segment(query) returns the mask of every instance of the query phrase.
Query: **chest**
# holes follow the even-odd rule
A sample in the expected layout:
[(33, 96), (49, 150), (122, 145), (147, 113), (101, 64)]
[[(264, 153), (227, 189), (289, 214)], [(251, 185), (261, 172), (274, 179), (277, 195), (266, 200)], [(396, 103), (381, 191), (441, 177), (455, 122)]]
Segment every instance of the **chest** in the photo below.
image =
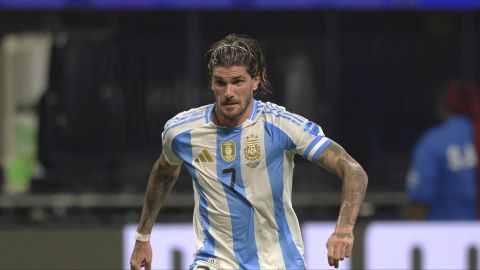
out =
[(282, 154), (281, 149), (277, 148), (272, 138), (260, 123), (243, 128), (228, 129), (220, 128), (209, 128), (192, 130), (190, 136), (190, 140), (186, 142), (182, 149), (187, 152), (185, 156), (192, 159), (183, 161), (195, 165), (195, 162), (208, 163), (217, 167), (235, 167), (239, 169), (244, 166), (248, 168), (256, 168), (262, 163)]
[(282, 192), (283, 188), (283, 173), (284, 151), (278, 147), (269, 134), (262, 125), (253, 125), (243, 129), (215, 129), (195, 130), (191, 132), (191, 139), (188, 145), (184, 149), (190, 153), (191, 159), (183, 161), (192, 168), (191, 172), (195, 174), (204, 185), (214, 185), (219, 182), (226, 188), (248, 197), (253, 196), (257, 198), (265, 196), (271, 196), (271, 192)]

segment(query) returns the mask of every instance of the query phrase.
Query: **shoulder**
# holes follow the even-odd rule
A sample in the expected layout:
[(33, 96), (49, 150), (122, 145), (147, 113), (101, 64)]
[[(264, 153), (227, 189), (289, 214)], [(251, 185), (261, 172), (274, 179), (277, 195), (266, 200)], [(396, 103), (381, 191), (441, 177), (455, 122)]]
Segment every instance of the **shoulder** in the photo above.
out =
[(454, 132), (452, 134), (452, 124), (448, 122), (443, 122), (439, 124), (428, 129), (420, 136), (415, 145), (415, 150), (418, 152), (435, 152), (440, 151), (440, 153), (445, 146), (451, 141), (450, 137)]
[(189, 109), (191, 110), (181, 112), (176, 115), (167, 121), (164, 128), (165, 130), (169, 129), (186, 124), (187, 123), (201, 119), (205, 119), (209, 110), (211, 109), (213, 105), (209, 104), (210, 105), (205, 105), (200, 107)]
[(455, 115), (451, 117), (442, 125), (442, 127), (445, 131), (446, 132), (451, 132), (453, 129), (457, 132), (465, 132), (467, 133), (472, 131), (474, 123), (472, 119), (469, 117), (461, 115)]
[(261, 109), (261, 113), (264, 118), (265, 122), (280, 129), (289, 131), (289, 133), (296, 132), (300, 130), (304, 131), (311, 136), (315, 136), (319, 135), (324, 136), (322, 128), (317, 124), (309, 120), (302, 116), (292, 112), (288, 111), (285, 107), (269, 102), (261, 103), (257, 106)]
[(430, 143), (428, 142), (436, 143), (440, 143), (444, 142), (447, 143), (453, 140), (460, 140), (464, 138), (471, 137), (473, 129), (473, 122), (468, 117), (460, 116), (454, 116), (441, 123), (427, 130), (420, 138), (420, 142), (425, 143)]
[(420, 148), (424, 148), (430, 145), (434, 144), (439, 141), (440, 138), (442, 133), (442, 126), (436, 126), (430, 128), (423, 132), (423, 133), (419, 138), (416, 144), (416, 148), (418, 149)]
[(181, 112), (176, 115), (166, 122), (163, 133), (164, 135), (169, 134), (178, 134), (195, 128), (201, 126), (207, 122), (210, 113), (213, 107), (213, 103), (208, 105), (205, 105), (200, 107), (189, 109), (191, 110)]
[(292, 124), (297, 126), (301, 126), (305, 124), (308, 120), (304, 118), (304, 117), (289, 111), (284, 107), (270, 102), (259, 102), (258, 107), (260, 112), (264, 117), (267, 122), (274, 123)]

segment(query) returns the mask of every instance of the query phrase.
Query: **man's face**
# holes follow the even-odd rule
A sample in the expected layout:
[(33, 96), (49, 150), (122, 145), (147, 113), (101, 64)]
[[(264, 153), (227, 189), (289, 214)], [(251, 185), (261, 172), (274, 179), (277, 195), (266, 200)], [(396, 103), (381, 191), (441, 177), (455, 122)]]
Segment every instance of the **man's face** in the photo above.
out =
[(216, 101), (216, 114), (219, 124), (232, 127), (243, 123), (249, 116), (251, 109), (254, 91), (258, 88), (259, 80), (259, 75), (253, 78), (248, 74), (246, 66), (239, 66), (225, 67), (219, 66), (213, 68), (211, 87), (214, 93)]

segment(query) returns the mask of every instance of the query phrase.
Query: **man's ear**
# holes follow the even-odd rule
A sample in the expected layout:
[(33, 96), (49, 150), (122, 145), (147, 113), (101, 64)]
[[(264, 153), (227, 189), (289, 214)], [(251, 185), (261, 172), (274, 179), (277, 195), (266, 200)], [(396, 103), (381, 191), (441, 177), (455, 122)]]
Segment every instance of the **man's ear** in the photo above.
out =
[(259, 85), (260, 81), (260, 76), (258, 75), (253, 78), (254, 85), (253, 85), (254, 87), (253, 88), (254, 92), (258, 90)]

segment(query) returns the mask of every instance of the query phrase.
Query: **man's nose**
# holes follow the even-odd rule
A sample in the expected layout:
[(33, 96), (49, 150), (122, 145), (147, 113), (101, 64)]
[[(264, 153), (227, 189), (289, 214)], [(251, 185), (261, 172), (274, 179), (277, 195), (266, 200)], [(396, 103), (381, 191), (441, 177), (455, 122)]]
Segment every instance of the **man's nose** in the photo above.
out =
[(233, 92), (234, 88), (233, 90), (234, 86), (231, 84), (227, 84), (225, 91), (225, 96), (229, 98), (233, 97), (234, 95), (234, 90)]

